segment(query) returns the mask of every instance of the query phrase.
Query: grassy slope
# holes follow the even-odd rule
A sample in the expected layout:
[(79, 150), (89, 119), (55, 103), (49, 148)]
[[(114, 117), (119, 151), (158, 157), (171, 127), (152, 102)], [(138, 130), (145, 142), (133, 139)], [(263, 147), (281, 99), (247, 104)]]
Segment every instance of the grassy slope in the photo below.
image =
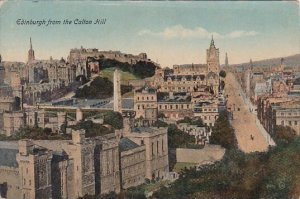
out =
[[(125, 72), (121, 71), (121, 81), (123, 85), (128, 85), (129, 81), (132, 80), (141, 79), (132, 74), (128, 72)], [(113, 82), (113, 73), (115, 69), (116, 68), (107, 68), (103, 70), (102, 70), (100, 74), (101, 77), (106, 77), (111, 81)]]

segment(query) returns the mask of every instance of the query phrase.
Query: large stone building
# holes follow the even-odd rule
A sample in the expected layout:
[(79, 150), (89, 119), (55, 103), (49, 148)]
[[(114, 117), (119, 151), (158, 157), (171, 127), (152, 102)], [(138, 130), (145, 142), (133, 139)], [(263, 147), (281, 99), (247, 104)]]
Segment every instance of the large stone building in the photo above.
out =
[(158, 68), (156, 71), (153, 83), (153, 86), (158, 87), (160, 92), (192, 92), (198, 90), (202, 86), (207, 86), (217, 97), (219, 90), (219, 74), (220, 70), (219, 55), (219, 49), (215, 47), (214, 41), (212, 38), (210, 46), (206, 51), (206, 58), (207, 56), (206, 64), (192, 64), (178, 65), (174, 65), (172, 70), (167, 68), (162, 69)]
[(142, 118), (147, 121), (153, 122), (162, 113), (168, 120), (179, 120), (185, 117), (201, 117), (206, 125), (213, 127), (218, 116), (220, 101), (219, 99), (221, 88), (219, 88), (219, 74), (220, 70), (219, 55), (219, 50), (215, 46), (214, 41), (212, 38), (209, 49), (206, 50), (207, 60), (206, 59), (207, 64), (196, 64), (174, 65), (173, 69), (165, 68), (157, 68), (151, 82), (142, 87), (139, 85), (134, 94), (134, 109), (136, 113), (136, 118)]
[(71, 49), (69, 54), (68, 61), (71, 63), (81, 62), (85, 62), (90, 58), (101, 58), (112, 59), (116, 60), (120, 62), (126, 62), (130, 64), (134, 64), (138, 62), (139, 61), (145, 61), (150, 62), (151, 60), (147, 58), (147, 54), (145, 53), (141, 53), (138, 55), (126, 54), (119, 51), (100, 51), (97, 49), (87, 49), (82, 47), (79, 49)]
[(264, 127), (269, 133), (274, 135), (276, 126), (288, 126), (295, 130), (298, 135), (300, 134), (300, 97), (275, 97), (265, 96), (260, 98), (257, 104), (257, 112), (258, 118)]
[(1, 158), (0, 169), (1, 175), (0, 182), (6, 191), (4, 198), (13, 199), (17, 198), (28, 199), (70, 198), (71, 199), (77, 198), (86, 194), (93, 194), (108, 193), (112, 191), (120, 192), (120, 175), (118, 146), (117, 142), (108, 140), (110, 138), (102, 138), (90, 140), (84, 138), (84, 132), (78, 131), (72, 133), (72, 140), (64, 141), (39, 141), (21, 140), (18, 144), (9, 142), (1, 143), (1, 148), (2, 152), (1, 157), (4, 157), (3, 154), (9, 156), (10, 161), (6, 162)]
[(167, 129), (163, 128), (136, 128), (132, 129), (125, 125), (124, 129), (116, 132), (116, 134), (110, 134), (103, 136), (91, 138), (85, 138), (85, 134), (83, 130), (72, 130), (72, 140), (21, 140), (18, 142), (0, 142), (0, 193), (2, 198), (13, 199), (17, 198), (28, 199), (74, 199), (89, 194), (96, 195), (114, 192), (119, 193), (121, 189), (124, 189), (144, 183), (146, 178), (151, 179), (164, 179), (169, 175), (168, 154)]

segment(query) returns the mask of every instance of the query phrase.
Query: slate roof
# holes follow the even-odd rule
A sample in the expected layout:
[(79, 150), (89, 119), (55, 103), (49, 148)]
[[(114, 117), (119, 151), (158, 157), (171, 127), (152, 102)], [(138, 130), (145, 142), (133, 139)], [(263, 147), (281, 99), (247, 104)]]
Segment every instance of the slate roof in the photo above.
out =
[(13, 167), (18, 167), (18, 162), (17, 164), (16, 156), (19, 151), (18, 150), (18, 146), (16, 142), (4, 142), (0, 141), (0, 166)]
[(293, 84), (296, 85), (300, 85), (300, 77), (296, 79)]
[(133, 149), (139, 147), (139, 145), (127, 138), (122, 138), (120, 141), (120, 149), (121, 151), (125, 151)]

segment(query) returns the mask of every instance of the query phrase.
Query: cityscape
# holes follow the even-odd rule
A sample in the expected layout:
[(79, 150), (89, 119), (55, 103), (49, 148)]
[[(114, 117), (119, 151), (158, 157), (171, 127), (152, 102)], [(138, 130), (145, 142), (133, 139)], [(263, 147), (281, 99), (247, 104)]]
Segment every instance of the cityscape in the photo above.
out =
[[(278, 42), (279, 49), (273, 49), (272, 36), (262, 37), (263, 31), (259, 31), (260, 21), (248, 29), (224, 33), (220, 30), (208, 31), (203, 28), (188, 28), (181, 25), (172, 26), (165, 21), (170, 27), (160, 31), (149, 25), (136, 32), (137, 42), (130, 45), (131, 38), (123, 42), (131, 48), (115, 47), (118, 41), (101, 35), (103, 45), (96, 46), (98, 37), (94, 37), (94, 29), (100, 32), (112, 23), (114, 11), (123, 8), (118, 14), (139, 13), (144, 9), (166, 16), (179, 12), (191, 12), (189, 17), (197, 18), (194, 9), (208, 9), (206, 15), (216, 12), (208, 2), (138, 2), (121, 2), (88, 2), (90, 11), (105, 9), (112, 11), (112, 16), (98, 16), (93, 20), (85, 16), (83, 22), (76, 22), (76, 32), (62, 37), (52, 43), (57, 44), (57, 50), (47, 51), (49, 40), (56, 38), (54, 30), (47, 30), (49, 38), (39, 39), (40, 27), (48, 20), (30, 20), (26, 26), (19, 27), (18, 20), (27, 16), (15, 15), (12, 11), (20, 9), (18, 2), (5, 2), (0, 5), (0, 26), (12, 17), (15, 25), (7, 28), (9, 32), (0, 31), (0, 54), (0, 199), (188, 199), (275, 198), (300, 199), (300, 69), (299, 36), (300, 28), (276, 27), (279, 33), (287, 30), (289, 35), (283, 39), (298, 38), (286, 46)], [(281, 9), (286, 20), (297, 18), (298, 2), (245, 3), (237, 2), (215, 2), (219, 10), (231, 8), (237, 13), (246, 6), (263, 16), (267, 5), (267, 11), (277, 17), (277, 10)], [(52, 2), (29, 2), (22, 2), (24, 10), (38, 7), (42, 10), (52, 6)], [(84, 41), (64, 46), (69, 37), (76, 40), (80, 30), (86, 34), (86, 41), (95, 40), (94, 46)], [(82, 10), (85, 5), (63, 2), (56, 4), (56, 9), (75, 9)], [(174, 46), (180, 46), (180, 54), (174, 49), (174, 58), (168, 56)], [(250, 42), (267, 42), (252, 50), (254, 44), (246, 46)], [(224, 19), (230, 21), (232, 13), (224, 10)], [(18, 43), (25, 42), (27, 47), (13, 50)], [(51, 27), (60, 33), (69, 29)], [(11, 39), (9, 31), (17, 31), (21, 30)], [(134, 33), (122, 26), (125, 35)], [(235, 43), (243, 41), (244, 45), (240, 50)], [(245, 19), (241, 16), (241, 23), (233, 20), (236, 26), (241, 25)], [(196, 46), (196, 54), (193, 46), (200, 39), (202, 44)], [(47, 57), (41, 55), (40, 51), (48, 52)], [(57, 54), (67, 48), (67, 54)], [(62, 22), (71, 26), (72, 20)], [(149, 44), (145, 40), (138, 37), (149, 38)], [(34, 21), (42, 23), (35, 27)], [(249, 59), (243, 59), (247, 52)], [(8, 42), (15, 42), (8, 47)], [(162, 50), (166, 53), (155, 53)], [(264, 47), (269, 45), (270, 51)]]

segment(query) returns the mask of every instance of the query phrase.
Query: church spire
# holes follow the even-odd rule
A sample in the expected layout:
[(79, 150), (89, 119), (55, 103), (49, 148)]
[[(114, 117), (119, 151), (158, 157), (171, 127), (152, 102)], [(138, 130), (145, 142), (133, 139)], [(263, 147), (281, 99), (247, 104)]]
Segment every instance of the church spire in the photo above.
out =
[(32, 51), (32, 41), (30, 36), (30, 48)]
[(209, 45), (214, 46), (214, 41), (213, 36), (212, 34), (211, 44)]
[(228, 67), (228, 56), (226, 51), (225, 63), (225, 67)]
[(33, 62), (31, 61), (35, 60), (34, 49), (33, 51), (32, 45), (32, 41), (30, 36), (30, 48), (28, 52), (28, 62)]

